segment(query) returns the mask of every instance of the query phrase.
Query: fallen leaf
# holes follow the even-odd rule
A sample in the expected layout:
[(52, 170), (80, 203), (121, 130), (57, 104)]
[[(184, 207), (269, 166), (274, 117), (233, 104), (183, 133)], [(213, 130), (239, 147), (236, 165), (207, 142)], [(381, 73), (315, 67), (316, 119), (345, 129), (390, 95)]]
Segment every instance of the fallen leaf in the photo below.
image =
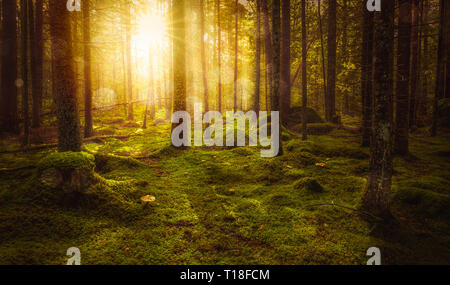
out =
[(148, 203), (150, 203), (156, 201), (156, 198), (155, 197), (150, 195), (146, 195), (146, 196), (141, 197), (141, 201)]
[(326, 167), (326, 164), (324, 163), (316, 163), (315, 166), (317, 167), (321, 167), (322, 168)]

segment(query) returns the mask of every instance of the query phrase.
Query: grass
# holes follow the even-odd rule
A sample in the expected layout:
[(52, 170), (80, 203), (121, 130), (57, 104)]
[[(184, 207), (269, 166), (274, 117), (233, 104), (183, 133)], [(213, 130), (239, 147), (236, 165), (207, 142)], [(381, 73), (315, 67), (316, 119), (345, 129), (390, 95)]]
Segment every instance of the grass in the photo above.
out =
[[(128, 139), (107, 139), (86, 144), (86, 150), (94, 156), (96, 175), (100, 176), (86, 191), (76, 205), (60, 203), (63, 191), (41, 186), (36, 169), (26, 168), (12, 172), (0, 170), (0, 264), (65, 264), (68, 258), (65, 254), (69, 247), (79, 247), (82, 254), (82, 264), (183, 264), (365, 264), (367, 260), (366, 251), (371, 247), (380, 247), (384, 264), (448, 264), (450, 260), (449, 191), (450, 147), (448, 143), (449, 136), (430, 138), (416, 135), (411, 138), (411, 156), (405, 159), (396, 157), (392, 209), (395, 219), (392, 225), (378, 224), (364, 218), (357, 211), (327, 205), (333, 203), (352, 208), (358, 208), (367, 178), (369, 149), (359, 148), (359, 137), (343, 130), (332, 130), (329, 135), (311, 137), (306, 143), (292, 135), (286, 136), (284, 157), (269, 159), (262, 159), (258, 148), (201, 148), (175, 149), (170, 146), (170, 125), (152, 126), (145, 130), (135, 129), (122, 120), (111, 120), (109, 125), (97, 123), (110, 134), (118, 135), (139, 134)], [(66, 161), (50, 150), (24, 154), (1, 155), (0, 168), (10, 168), (45, 164), (52, 157), (65, 165)], [(148, 206), (139, 199), (147, 194), (156, 197), (156, 202)]]

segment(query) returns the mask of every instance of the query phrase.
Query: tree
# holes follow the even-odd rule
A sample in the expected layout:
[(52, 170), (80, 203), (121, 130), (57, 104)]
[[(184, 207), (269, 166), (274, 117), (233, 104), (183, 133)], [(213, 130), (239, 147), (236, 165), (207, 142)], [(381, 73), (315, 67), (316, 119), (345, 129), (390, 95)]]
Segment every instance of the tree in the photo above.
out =
[(29, 29), (28, 14), (28, 4), (33, 4), (28, 2), (28, 0), (20, 0), (21, 11), (20, 15), (21, 23), (21, 78), (22, 101), (24, 133), (23, 145), (28, 146), (30, 142), (30, 138), (29, 101), (29, 82), (28, 78), (29, 68), (28, 64), (29, 56), (28, 52), (29, 48), (29, 34), (28, 27)]
[[(319, 28), (320, 32), (321, 48), (322, 69), (323, 75), (323, 83), (325, 104), (326, 104), (327, 90), (327, 78), (326, 71), (325, 56), (324, 49), (323, 30), (322, 24), (321, 7), (321, 0), (318, 0), (318, 12)], [(325, 108), (325, 113), (326, 111), (326, 106)]]
[[(272, 111), (280, 111), (280, 105), (281, 101), (280, 94), (280, 70), (281, 66), (280, 64), (281, 46), (280, 42), (281, 32), (281, 25), (280, 0), (273, 0), (272, 17), (273, 41), (272, 47), (273, 45), (273, 82), (272, 107)], [(279, 152), (278, 156), (283, 154), (282, 144), (282, 140), (280, 140)], [(282, 115), (281, 113), (279, 127), (280, 133), (282, 129), (281, 126), (282, 126), (281, 121)]]
[(410, 47), (411, 51), (410, 76), (409, 75), (410, 85), (410, 90), (409, 123), (409, 127), (412, 127), (416, 125), (415, 118), (416, 103), (418, 80), (418, 71), (419, 69), (418, 65), (419, 40), (419, 0), (411, 0), (412, 13), (411, 36), (411, 43)]
[(398, 31), (397, 65), (396, 102), (396, 117), (395, 134), (394, 149), (397, 154), (402, 155), (407, 155), (409, 148), (409, 97), (410, 57), (411, 35), (411, 21), (412, 17), (411, 12), (411, 0), (399, 0)]
[(307, 141), (307, 41), (306, 18), (306, 0), (302, 0), (302, 16), (301, 14), (302, 22), (302, 139)]
[(264, 33), (265, 47), (266, 69), (268, 79), (269, 91), (270, 96), (274, 95), (273, 94), (273, 55), (272, 38), (270, 26), (269, 21), (269, 17), (268, 0), (261, 0), (261, 4), (263, 25)]
[(372, 131), (372, 111), (373, 107), (372, 88), (373, 50), (373, 14), (368, 11), (366, 6), (367, 0), (361, 0), (362, 4), (363, 26), (362, 54), (361, 69), (361, 81), (362, 115), (362, 146), (367, 147), (371, 145)]
[(70, 151), (79, 152), (81, 149), (81, 142), (79, 118), (76, 94), (76, 89), (72, 59), (72, 46), (69, 44), (71, 40), (70, 18), (69, 13), (66, 7), (66, 1), (50, 0), (50, 27), (51, 39), (54, 57), (53, 59), (54, 71), (59, 76), (55, 76), (55, 92), (54, 96), (57, 109), (58, 135), (58, 150), (61, 152)]
[(17, 90), (15, 85), (17, 77), (17, 31), (16, 33), (17, 23), (16, 17), (17, 11), (16, 0), (1, 0), (3, 17), (2, 26), (2, 50), (1, 57), (2, 67), (1, 77), (2, 75), (1, 86), (1, 109), (2, 125), (0, 129), (6, 132), (17, 133), (19, 132), (19, 125), (17, 111), (18, 107)]
[(133, 88), (132, 67), (131, 44), (131, 17), (130, 12), (131, 6), (131, 2), (127, 2), (124, 7), (125, 8), (126, 34), (126, 46), (127, 68), (127, 76), (128, 98), (128, 120), (134, 120), (133, 103)]
[(335, 98), (336, 76), (336, 17), (336, 0), (329, 0), (328, 19), (328, 55), (327, 78), (327, 93), (325, 97), (325, 117), (328, 122), (336, 122), (335, 117)]
[[(174, 59), (174, 107), (174, 112), (186, 110), (186, 69), (185, 44), (186, 46), (185, 37), (185, 0), (173, 0), (173, 39), (174, 43), (173, 47)], [(176, 128), (180, 124), (172, 124), (172, 130)]]
[(43, 57), (44, 53), (43, 34), (43, 0), (35, 0), (35, 13), (33, 13), (33, 1), (28, 4), (30, 9), (29, 16), (29, 24), (34, 23), (30, 27), (30, 46), (32, 54), (31, 59), (32, 81), (32, 99), (33, 103), (32, 108), (32, 128), (39, 128), (41, 124), (42, 97), (43, 89)]
[(205, 113), (209, 111), (208, 87), (208, 83), (206, 65), (206, 61), (205, 40), (205, 17), (204, 4), (204, 0), (200, 0), (200, 37), (201, 43), (200, 41), (201, 54), (202, 76), (203, 81), (204, 99), (204, 103)]
[(440, 16), (439, 29), (438, 52), (436, 69), (436, 80), (435, 93), (433, 107), (433, 116), (431, 132), (431, 136), (436, 136), (437, 132), (439, 112), (438, 108), (439, 100), (445, 97), (445, 59), (445, 30), (446, 18), (445, 18), (447, 2), (446, 0), (440, 0)]
[(233, 107), (234, 112), (236, 112), (238, 107), (237, 107), (238, 77), (238, 55), (239, 57), (238, 51), (239, 31), (239, 0), (236, 0), (235, 3), (235, 47), (234, 52), (235, 50), (234, 65), (234, 101), (233, 99), (234, 105), (234, 109)]
[(254, 103), (253, 110), (258, 114), (260, 110), (260, 95), (261, 67), (261, 0), (256, 0), (256, 47), (255, 70), (255, 90)]
[(375, 44), (374, 69), (374, 120), (373, 141), (371, 149), (371, 153), (369, 175), (368, 181), (362, 201), (362, 208), (376, 216), (388, 218), (390, 215), (390, 196), (393, 170), (391, 149), (392, 141), (392, 116), (393, 70), (394, 32), (394, 1), (382, 1), (382, 12), (375, 12), (374, 23), (374, 40)]
[(222, 110), (222, 73), (221, 69), (222, 61), (222, 41), (221, 20), (221, 1), (217, 0), (217, 19), (218, 47), (218, 101), (218, 111), (221, 112)]
[(85, 121), (84, 136), (87, 138), (93, 136), (93, 130), (92, 107), (92, 89), (91, 68), (92, 64), (91, 57), (91, 51), (90, 47), (91, 43), (90, 32), (90, 1), (88, 0), (83, 2), (82, 8), (83, 18), (83, 31), (84, 53), (84, 85), (85, 115)]
[(291, 63), (290, 56), (291, 34), (291, 25), (290, 0), (282, 0), (282, 13), (281, 46), (281, 80), (280, 84), (281, 102), (281, 113), (283, 117), (283, 121), (286, 123), (291, 103), (291, 88), (290, 84), (291, 76)]

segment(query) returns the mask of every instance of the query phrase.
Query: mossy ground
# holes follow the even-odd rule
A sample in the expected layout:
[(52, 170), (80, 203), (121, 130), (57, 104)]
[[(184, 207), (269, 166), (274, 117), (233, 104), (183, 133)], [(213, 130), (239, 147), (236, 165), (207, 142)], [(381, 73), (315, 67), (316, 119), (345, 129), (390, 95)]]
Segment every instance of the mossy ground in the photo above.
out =
[[(64, 264), (68, 257), (64, 255), (69, 247), (78, 247), (82, 251), (82, 264), (344, 264), (366, 264), (366, 250), (371, 247), (380, 247), (386, 264), (446, 264), (450, 263), (449, 192), (450, 155), (449, 136), (434, 138), (416, 135), (411, 140), (412, 155), (405, 159), (396, 157), (392, 209), (396, 221), (390, 226), (363, 217), (359, 212), (326, 205), (334, 203), (351, 208), (359, 207), (367, 177), (369, 150), (359, 148), (359, 137), (343, 130), (333, 130), (329, 135), (313, 136), (306, 143), (291, 134), (285, 136), (285, 155), (279, 158), (262, 159), (258, 148), (192, 148), (181, 150), (170, 147), (170, 125), (152, 126), (144, 130), (135, 127), (139, 126), (119, 119), (102, 124), (96, 121), (97, 132), (108, 131), (108, 135), (134, 135), (127, 139), (105, 139), (88, 142), (85, 150), (95, 155), (96, 172), (102, 178), (86, 192), (82, 201), (74, 207), (53, 203), (53, 192), (36, 186), (36, 170), (31, 167), (9, 172), (4, 170), (35, 165), (53, 150), (22, 154), (3, 154), (0, 159), (0, 199), (0, 264)], [(146, 195), (156, 196), (156, 203), (146, 205), (139, 198)], [(11, 144), (4, 144), (5, 148), (12, 148)]]

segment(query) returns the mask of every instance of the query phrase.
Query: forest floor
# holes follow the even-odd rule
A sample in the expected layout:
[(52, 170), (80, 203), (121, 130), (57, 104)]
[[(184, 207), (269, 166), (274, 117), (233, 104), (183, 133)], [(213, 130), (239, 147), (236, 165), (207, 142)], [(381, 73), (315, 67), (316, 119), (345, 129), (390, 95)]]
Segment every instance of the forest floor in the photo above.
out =
[[(418, 134), (411, 137), (411, 155), (407, 158), (396, 158), (392, 198), (393, 221), (387, 225), (357, 210), (362, 196), (369, 166), (369, 149), (361, 148), (359, 135), (335, 128), (329, 135), (313, 136), (304, 143), (293, 133), (283, 135), (285, 155), (274, 159), (261, 158), (259, 148), (203, 148), (175, 149), (170, 146), (170, 124), (154, 125), (143, 131), (138, 125), (119, 119), (100, 119), (94, 123), (98, 138), (85, 141), (85, 154), (95, 160), (95, 170), (103, 181), (86, 190), (84, 202), (76, 206), (67, 206), (58, 202), (58, 190), (45, 189), (37, 179), (35, 166), (55, 149), (44, 149), (21, 153), (0, 154), (0, 264), (66, 264), (66, 250), (72, 246), (81, 249), (82, 264), (169, 265), (217, 264), (221, 265), (268, 264), (294, 265), (313, 264), (365, 264), (368, 259), (365, 252), (372, 247), (380, 247), (384, 264), (450, 264), (450, 152), (449, 135), (432, 138)], [(0, 151), (16, 149), (21, 145), (11, 139), (0, 143)], [(140, 200), (145, 195), (155, 196), (156, 201), (148, 205)]]

